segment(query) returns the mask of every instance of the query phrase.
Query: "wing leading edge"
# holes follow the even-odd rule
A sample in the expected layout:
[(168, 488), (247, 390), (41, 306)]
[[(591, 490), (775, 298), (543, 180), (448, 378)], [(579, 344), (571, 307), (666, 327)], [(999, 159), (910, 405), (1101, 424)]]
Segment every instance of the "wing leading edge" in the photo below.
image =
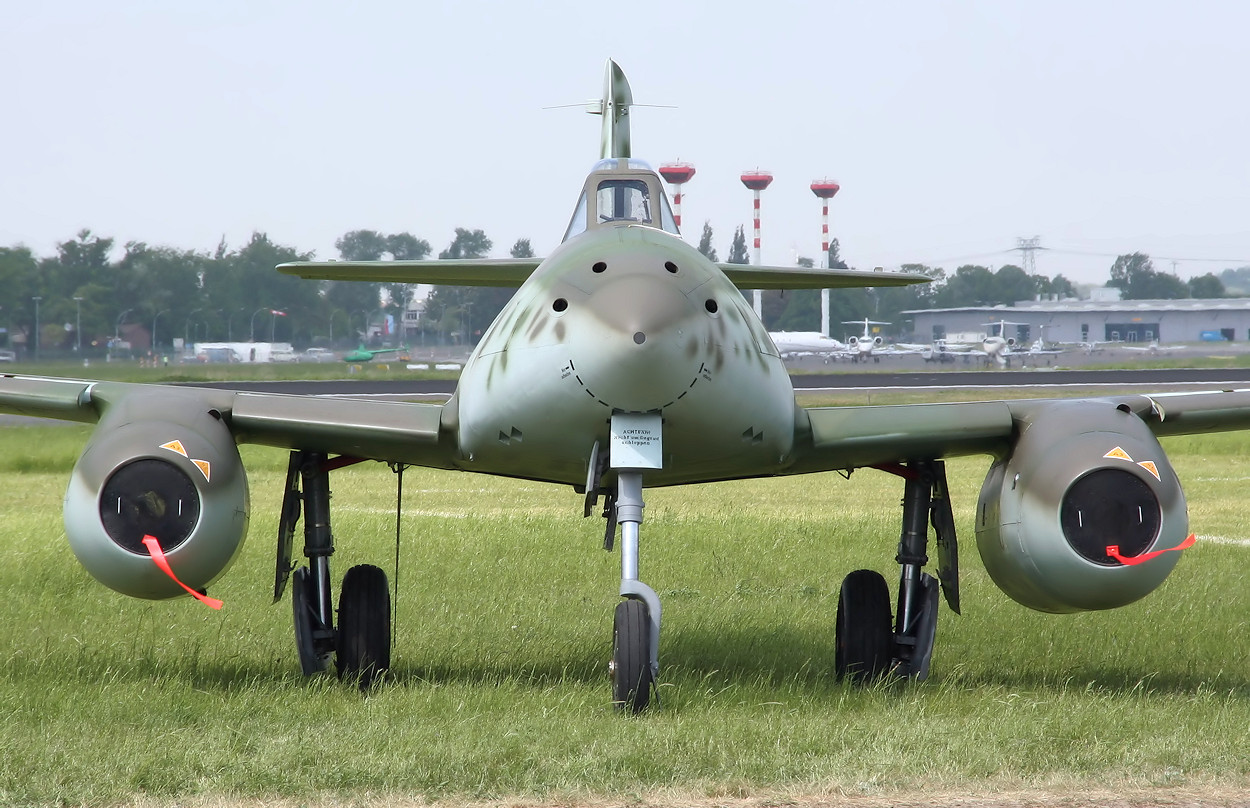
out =
[[(467, 286), (520, 287), (541, 264), (541, 259), (446, 259), (423, 261), (340, 261), (294, 262), (278, 265), (278, 271), (306, 279), (350, 281), (421, 283)], [(740, 289), (762, 289), (766, 290), (877, 287), (901, 286), (932, 281), (927, 276), (911, 273), (790, 267), (774, 267), (718, 263), (717, 267)]]
[(331, 261), (291, 262), (278, 265), (278, 271), (306, 279), (349, 281), (421, 283), (465, 286), (520, 287), (540, 265), (541, 259), (448, 259), (413, 261)]
[(717, 267), (740, 289), (782, 290), (803, 289), (883, 287), (890, 287), (932, 282), (932, 278), (920, 274), (897, 272), (810, 268), (804, 267), (779, 267), (716, 263)]
[[(161, 401), (160, 417), (176, 428), (181, 423), (206, 411), (227, 425), (235, 442), (314, 451), (441, 468), (451, 468), (455, 441), (451, 428), (445, 425), (444, 404), (395, 402), (233, 391), (170, 385), (153, 385), (17, 376), (0, 376), (0, 411), (23, 415), (89, 423), (102, 422), (113, 410), (147, 398)], [(145, 411), (144, 419), (154, 415)]]
[[(1250, 428), (1250, 389), (1185, 393), (1142, 394), (1089, 399), (1047, 399), (876, 406), (799, 408), (796, 438), (796, 462), (785, 472), (791, 474), (848, 469), (918, 460), (984, 454), (1000, 457), (1009, 452), (1019, 435), (1043, 414), (1105, 410), (1135, 416), (1157, 437), (1164, 437), (1246, 429)], [(1102, 425), (1073, 417), (1066, 426), (1073, 435), (1097, 430)]]

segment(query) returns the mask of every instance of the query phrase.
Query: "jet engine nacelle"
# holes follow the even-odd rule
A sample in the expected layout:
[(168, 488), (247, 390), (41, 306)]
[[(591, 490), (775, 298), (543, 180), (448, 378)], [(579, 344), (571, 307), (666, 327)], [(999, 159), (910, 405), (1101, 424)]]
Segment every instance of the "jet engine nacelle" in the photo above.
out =
[(142, 539), (146, 536), (156, 537), (175, 575), (190, 588), (201, 590), (226, 570), (242, 546), (249, 520), (248, 491), (245, 472), (232, 436), (217, 414), (200, 404), (194, 395), (131, 395), (107, 411), (74, 468), (64, 502), (64, 523), (72, 550), (91, 576), (120, 593), (140, 598), (163, 599), (186, 594), (180, 586), (157, 567)]
[(1179, 546), (1188, 534), (1187, 510), (1181, 486), (1154, 434), (1137, 415), (1112, 403), (1087, 401), (1044, 405), (1023, 418), (1021, 434), (1008, 456), (993, 463), (981, 488), (976, 518), (977, 546), (990, 576), (1005, 593), (1024, 606), (1044, 612), (1063, 613), (1113, 608), (1138, 600), (1160, 585), (1176, 564), (1181, 553), (1167, 552), (1138, 565), (1125, 565), (1106, 553), (1108, 546), (1117, 546), (1123, 558)]

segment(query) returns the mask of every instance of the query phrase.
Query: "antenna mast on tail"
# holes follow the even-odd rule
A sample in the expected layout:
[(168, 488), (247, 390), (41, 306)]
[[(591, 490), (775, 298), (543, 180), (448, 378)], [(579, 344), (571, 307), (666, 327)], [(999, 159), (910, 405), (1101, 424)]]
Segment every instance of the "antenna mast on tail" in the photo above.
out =
[(601, 159), (631, 157), (629, 119), (629, 108), (633, 103), (632, 93), (628, 82), (622, 70), (613, 60), (609, 59), (606, 66), (603, 95), (596, 109), (592, 107), (587, 111), (604, 116), (601, 140)]

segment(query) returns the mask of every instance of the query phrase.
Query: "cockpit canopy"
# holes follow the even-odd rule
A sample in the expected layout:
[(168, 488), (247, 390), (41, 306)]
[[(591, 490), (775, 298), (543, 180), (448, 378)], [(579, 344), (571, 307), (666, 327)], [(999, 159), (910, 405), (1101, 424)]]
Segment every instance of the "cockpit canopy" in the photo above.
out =
[(659, 177), (644, 161), (630, 158), (600, 160), (589, 174), (563, 241), (590, 229), (619, 226), (623, 224), (648, 226), (658, 228), (675, 235), (680, 235)]

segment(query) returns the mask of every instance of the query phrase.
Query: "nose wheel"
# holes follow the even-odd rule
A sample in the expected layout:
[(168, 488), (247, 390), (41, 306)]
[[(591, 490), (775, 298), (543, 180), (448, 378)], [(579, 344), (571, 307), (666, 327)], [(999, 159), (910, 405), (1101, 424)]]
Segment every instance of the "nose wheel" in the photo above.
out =
[(613, 656), (610, 664), (613, 704), (618, 709), (636, 714), (646, 709), (649, 704), (652, 681), (650, 658), (650, 620), (645, 602), (634, 599), (626, 599), (616, 605), (613, 627)]
[(613, 705), (619, 711), (637, 714), (648, 708), (658, 672), (658, 651), (661, 609), (659, 599), (653, 589), (639, 580), (639, 532), (643, 509), (641, 472), (620, 471), (614, 491), (609, 491), (605, 514), (608, 518), (604, 549), (612, 550), (618, 523), (621, 531), (621, 583), (619, 592), (623, 600), (616, 605), (613, 623), (612, 659), (609, 664)]

